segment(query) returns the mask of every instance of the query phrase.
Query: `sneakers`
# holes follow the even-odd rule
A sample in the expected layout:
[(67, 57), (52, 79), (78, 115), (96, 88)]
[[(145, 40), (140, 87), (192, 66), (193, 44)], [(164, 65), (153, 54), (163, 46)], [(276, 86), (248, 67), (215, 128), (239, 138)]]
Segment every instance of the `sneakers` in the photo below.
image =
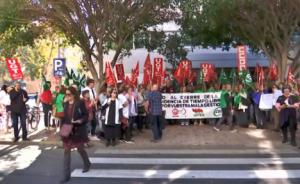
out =
[(25, 138), (21, 140), (25, 141), (29, 141), (31, 140), (27, 138)]
[(89, 139), (92, 141), (98, 141), (99, 140), (98, 137), (94, 136), (90, 136)]
[(234, 130), (230, 130), (231, 133), (237, 133), (237, 129), (232, 129)]
[(154, 139), (150, 141), (153, 143), (158, 143), (160, 141), (156, 139)]
[(14, 138), (13, 142), (16, 143), (14, 142), (19, 142), (17, 141), (21, 138), (17, 137), (15, 138)]
[(132, 140), (127, 140), (129, 141), (125, 140), (124, 141), (125, 143), (129, 144), (133, 144), (136, 143)]
[(215, 127), (213, 127), (214, 130), (218, 132), (222, 131), (218, 128), (216, 127)]

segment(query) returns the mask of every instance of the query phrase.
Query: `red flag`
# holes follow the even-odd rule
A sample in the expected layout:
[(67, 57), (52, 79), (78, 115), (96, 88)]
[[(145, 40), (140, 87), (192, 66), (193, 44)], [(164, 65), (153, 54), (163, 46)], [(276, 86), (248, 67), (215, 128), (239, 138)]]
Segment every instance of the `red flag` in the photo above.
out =
[(179, 63), (181, 63), (182, 70), (185, 72), (183, 72), (183, 76), (184, 80), (188, 80), (191, 74), (192, 70), (192, 65), (190, 60), (184, 59), (186, 60), (183, 60)]
[(111, 65), (110, 63), (106, 63), (106, 71), (105, 69), (106, 77), (106, 82), (108, 86), (112, 86), (116, 84), (116, 80), (114, 74), (112, 70)]
[(144, 68), (143, 83), (144, 85), (148, 85), (151, 82), (152, 78), (152, 67), (149, 52), (148, 54), (145, 61)]
[(264, 85), (265, 75), (263, 67), (260, 67), (259, 75), (258, 78), (258, 82), (260, 86), (263, 86)]
[(276, 64), (274, 63), (272, 63), (269, 68), (269, 79), (272, 81), (276, 81), (278, 78), (278, 68)]
[(153, 79), (153, 83), (160, 85), (161, 83), (161, 78), (163, 74), (163, 58), (154, 58), (154, 64)]
[(119, 80), (124, 81), (125, 79), (125, 75), (124, 68), (123, 64), (116, 64), (115, 67), (118, 81)]
[(161, 84), (165, 84), (166, 80), (165, 82), (165, 79), (168, 75), (166, 71), (164, 69), (163, 72), (161, 79)]
[(131, 82), (128, 76), (126, 76), (125, 81), (126, 86), (127, 85), (131, 85)]
[(292, 74), (292, 69), (290, 66), (289, 69), (287, 79), (288, 84), (291, 84), (296, 82), (295, 79), (295, 77), (293, 73)]
[(215, 78), (216, 80), (216, 77), (215, 68), (213, 64), (206, 63), (202, 63), (204, 64), (201, 64), (201, 68), (203, 73), (204, 81), (206, 82), (210, 82), (214, 80)]
[(8, 69), (12, 80), (16, 80), (23, 79), (23, 75), (20, 64), (19, 63), (17, 58), (14, 59), (10, 58), (6, 58), (6, 62), (7, 66)]
[(261, 69), (260, 65), (257, 63), (255, 69), (255, 73), (257, 81), (258, 81), (259, 77), (259, 76)]
[(197, 75), (195, 71), (192, 71), (190, 74), (189, 80), (188, 78), (189, 83), (194, 83), (192, 82), (196, 81), (196, 79)]
[(134, 70), (133, 68), (133, 74), (134, 72), (135, 76), (139, 76), (139, 63), (138, 61)]
[(138, 83), (139, 69), (139, 62), (137, 62), (136, 66), (133, 70), (132, 68), (131, 82), (132, 86), (137, 87)]
[(245, 70), (247, 70), (247, 47), (245, 46), (238, 46), (237, 49), (237, 60), (238, 72)]
[(184, 79), (183, 76), (184, 74), (182, 73), (184, 73), (182, 68), (182, 64), (180, 62), (177, 68), (174, 72), (173, 75), (176, 81), (181, 85), (182, 84)]

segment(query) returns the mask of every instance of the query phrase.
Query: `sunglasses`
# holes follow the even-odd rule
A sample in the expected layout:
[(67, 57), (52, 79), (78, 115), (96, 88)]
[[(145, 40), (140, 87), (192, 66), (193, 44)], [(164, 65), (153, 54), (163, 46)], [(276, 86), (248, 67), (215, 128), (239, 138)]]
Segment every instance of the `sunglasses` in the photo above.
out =
[(117, 94), (117, 92), (115, 91), (113, 92), (111, 93), (113, 94)]
[(73, 94), (69, 93), (66, 93), (66, 96), (71, 96)]

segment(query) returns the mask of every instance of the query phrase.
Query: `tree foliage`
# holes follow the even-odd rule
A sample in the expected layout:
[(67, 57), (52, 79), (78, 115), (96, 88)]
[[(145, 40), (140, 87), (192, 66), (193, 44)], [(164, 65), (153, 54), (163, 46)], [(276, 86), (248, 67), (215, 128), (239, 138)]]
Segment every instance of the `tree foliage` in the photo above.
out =
[[(283, 81), (286, 73), (288, 62), (288, 58), (298, 61), (300, 57), (296, 48), (299, 46), (300, 42), (292, 42), (295, 33), (299, 33), (299, 28), (300, 18), (297, 3), (299, 6), (299, 0), (212, 0), (185, 0), (179, 5), (183, 11), (183, 18), (181, 22), (184, 33), (190, 36), (193, 45), (207, 46), (228, 48), (240, 44), (246, 44), (256, 50), (261, 51), (269, 58), (270, 62), (276, 62), (279, 67), (280, 80)], [(291, 55), (291, 50), (294, 53)]]
[[(170, 20), (173, 16), (172, 6), (169, 0), (139, 0), (135, 1), (129, 0), (118, 1), (112, 0), (108, 0), (104, 1), (100, 0), (41, 0), (32, 5), (37, 17), (41, 21), (47, 21), (54, 27), (62, 31), (71, 42), (77, 45), (83, 50), (87, 68), (89, 69), (94, 79), (103, 79), (103, 55), (110, 49), (116, 50), (112, 63), (114, 65), (121, 55), (126, 49), (126, 45), (135, 33), (142, 30), (146, 30), (148, 27)], [(96, 68), (98, 64), (98, 68), (99, 74)]]

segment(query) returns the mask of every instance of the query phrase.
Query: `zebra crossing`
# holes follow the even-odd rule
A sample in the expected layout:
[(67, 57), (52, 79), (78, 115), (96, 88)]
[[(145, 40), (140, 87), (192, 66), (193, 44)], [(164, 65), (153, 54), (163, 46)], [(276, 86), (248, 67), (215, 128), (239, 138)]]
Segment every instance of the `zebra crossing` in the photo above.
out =
[(275, 151), (267, 150), (178, 150), (97, 150), (90, 158), (92, 163), (92, 167), (90, 171), (86, 173), (82, 173), (82, 168), (76, 168), (72, 173), (72, 179), (79, 181), (105, 181), (106, 184), (119, 182), (124, 183), (147, 183), (154, 181), (153, 183), (203, 183), (205, 181), (208, 183), (226, 183), (239, 182), (243, 183), (248, 180), (252, 183), (258, 183), (264, 181), (264, 183), (294, 183), (292, 182), (300, 183), (300, 159), (299, 150), (279, 150)]

